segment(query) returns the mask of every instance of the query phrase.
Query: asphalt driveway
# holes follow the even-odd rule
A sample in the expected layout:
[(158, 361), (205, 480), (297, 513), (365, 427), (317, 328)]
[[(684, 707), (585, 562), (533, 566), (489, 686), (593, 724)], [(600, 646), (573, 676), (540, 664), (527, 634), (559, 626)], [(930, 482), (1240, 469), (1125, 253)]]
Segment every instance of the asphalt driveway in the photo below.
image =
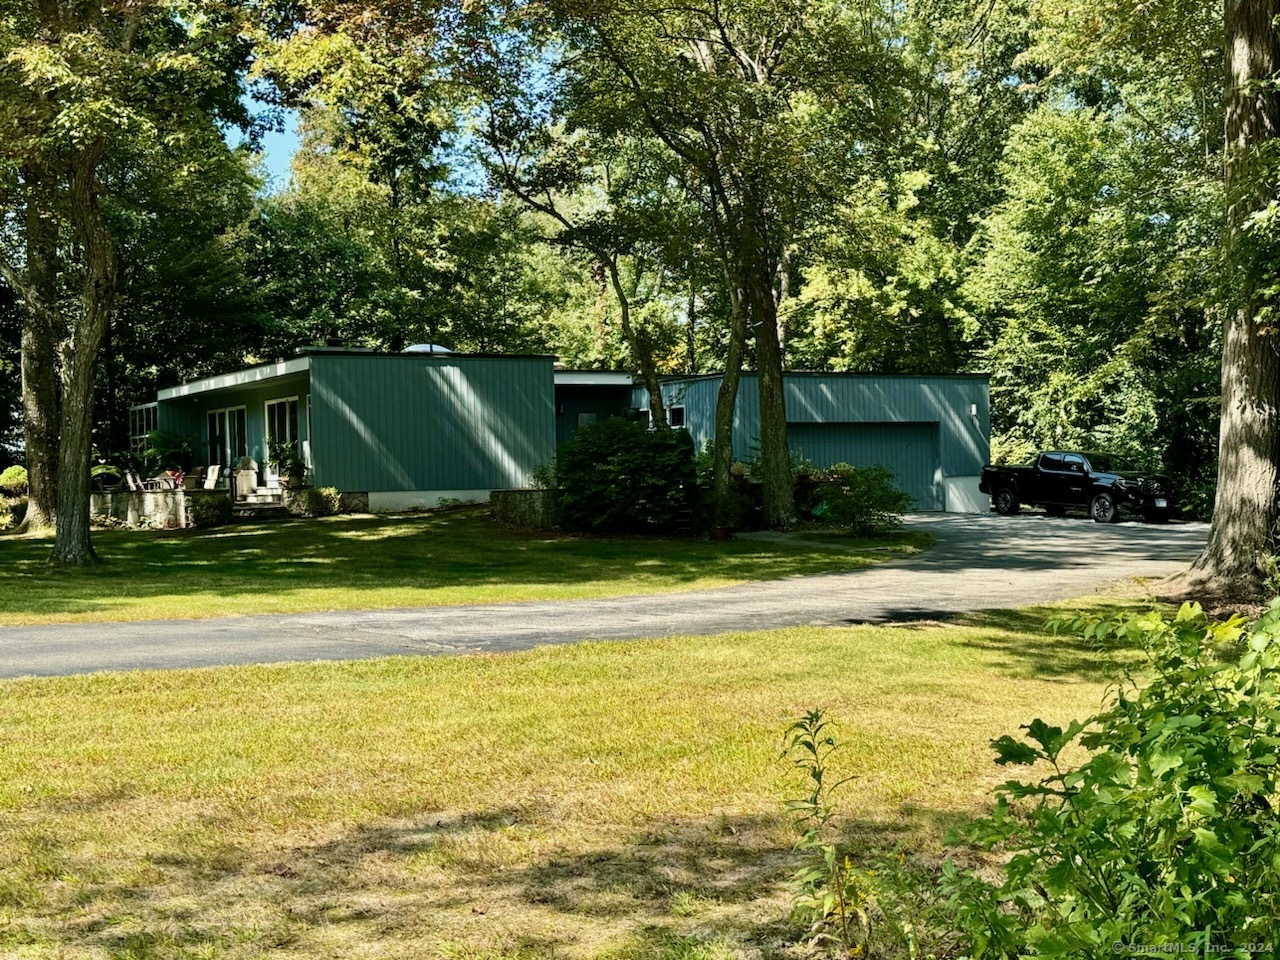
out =
[(225, 618), (213, 620), (74, 624), (0, 628), (0, 676), (57, 675), (145, 668), (171, 668), (286, 661), (355, 659), (391, 655), (513, 651), (551, 643), (753, 630), (802, 625), (830, 625), (930, 618), (968, 611), (1014, 607), (1087, 595), (1134, 577), (1163, 577), (1182, 568), (1197, 555), (1208, 533), (1204, 524), (1097, 524), (1078, 518), (1057, 519), (1031, 514), (1012, 517), (917, 514), (907, 525), (933, 534), (938, 545), (919, 556), (855, 572), (774, 581), (706, 591), (610, 599)]

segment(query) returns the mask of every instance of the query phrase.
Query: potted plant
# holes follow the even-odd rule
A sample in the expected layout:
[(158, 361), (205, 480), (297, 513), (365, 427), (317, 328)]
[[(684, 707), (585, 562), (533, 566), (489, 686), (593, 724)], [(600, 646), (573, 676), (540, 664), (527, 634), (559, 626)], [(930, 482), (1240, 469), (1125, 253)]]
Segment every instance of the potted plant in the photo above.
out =
[(305, 461), (293, 442), (270, 440), (268, 462), (280, 479), (282, 486), (294, 488), (303, 486), (307, 467)]

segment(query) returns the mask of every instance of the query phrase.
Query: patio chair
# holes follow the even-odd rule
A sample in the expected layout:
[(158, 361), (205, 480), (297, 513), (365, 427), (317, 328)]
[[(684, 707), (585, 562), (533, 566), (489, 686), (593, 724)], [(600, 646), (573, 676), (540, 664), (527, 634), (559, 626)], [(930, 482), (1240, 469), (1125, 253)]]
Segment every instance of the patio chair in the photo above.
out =
[(221, 469), (220, 465), (209, 465), (203, 484), (204, 490), (211, 490), (216, 489), (217, 483)]
[(124, 471), (124, 478), (127, 489), (131, 492), (141, 492), (145, 489), (142, 483), (134, 472), (130, 470)]

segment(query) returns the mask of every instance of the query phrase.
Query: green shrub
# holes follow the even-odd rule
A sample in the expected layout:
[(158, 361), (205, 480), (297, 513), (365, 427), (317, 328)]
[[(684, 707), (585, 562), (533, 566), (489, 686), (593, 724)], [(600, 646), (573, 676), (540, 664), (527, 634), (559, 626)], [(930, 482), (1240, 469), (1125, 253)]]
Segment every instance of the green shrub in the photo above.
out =
[(230, 522), (233, 515), (233, 505), (229, 496), (221, 494), (191, 496), (188, 501), (187, 510), (191, 524), (196, 527), (205, 528), (220, 526)]
[(23, 522), (27, 510), (28, 498), (24, 496), (17, 497), (0, 497), (0, 529), (10, 529), (19, 525)]
[(841, 463), (797, 480), (797, 508), (801, 515), (840, 528), (858, 536), (875, 536), (892, 532), (902, 525), (902, 514), (913, 504), (910, 495), (894, 487), (892, 471), (880, 466), (858, 468)]
[(0, 472), (0, 492), (15, 496), (20, 496), (28, 493), (28, 474), (26, 468), (20, 465), (13, 465)]
[(294, 502), (296, 510), (306, 517), (324, 517), (341, 513), (342, 499), (340, 492), (335, 487), (308, 487), (299, 491)]
[(607, 533), (658, 533), (675, 531), (681, 516), (690, 510), (695, 489), (694, 445), (685, 430), (650, 430), (642, 424), (620, 418), (612, 418), (583, 427), (558, 450), (555, 465), (556, 486), (559, 491), (559, 520), (566, 529)]
[[(908, 876), (892, 890), (886, 882), (892, 871), (878, 874), (884, 917), (912, 917), (913, 930), (898, 929), (901, 951), (949, 948), (971, 958), (1094, 957), (1144, 952), (1242, 958), (1280, 945), (1280, 606), (1278, 599), (1252, 628), (1239, 619), (1212, 624), (1197, 605), (1186, 604), (1175, 614), (1128, 615), (1111, 622), (1072, 621), (1088, 640), (1138, 642), (1146, 652), (1149, 684), (1123, 686), (1106, 712), (1064, 730), (1035, 719), (1020, 739), (1006, 736), (993, 742), (998, 765), (1032, 766), (1047, 771), (1043, 778), (1008, 782), (999, 789), (995, 812), (951, 840), (998, 852), (1001, 865), (994, 876), (947, 863), (933, 886)], [(1084, 748), (1089, 758), (1075, 767), (1067, 760)], [(921, 917), (929, 917), (932, 929), (922, 930)]]

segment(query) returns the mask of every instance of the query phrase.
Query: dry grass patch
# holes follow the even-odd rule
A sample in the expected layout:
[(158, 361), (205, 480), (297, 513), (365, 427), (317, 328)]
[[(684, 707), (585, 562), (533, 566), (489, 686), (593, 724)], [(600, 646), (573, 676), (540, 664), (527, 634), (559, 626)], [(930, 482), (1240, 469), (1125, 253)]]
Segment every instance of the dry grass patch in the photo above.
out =
[(657, 957), (683, 959), (785, 955), (794, 932), (786, 923), (790, 838), (778, 804), (797, 789), (778, 753), (782, 728), (804, 708), (824, 706), (849, 744), (839, 762), (858, 777), (847, 798), (851, 838), (863, 846), (886, 846), (900, 838), (935, 850), (945, 828), (980, 808), (1000, 773), (988, 761), (987, 740), (1037, 715), (1061, 719), (1094, 711), (1104, 694), (1106, 656), (1040, 629), (1046, 611), (1029, 611), (949, 625), (816, 629), (549, 648), (518, 654), (104, 675), (0, 682), (0, 956), (54, 958), (380, 958)]

